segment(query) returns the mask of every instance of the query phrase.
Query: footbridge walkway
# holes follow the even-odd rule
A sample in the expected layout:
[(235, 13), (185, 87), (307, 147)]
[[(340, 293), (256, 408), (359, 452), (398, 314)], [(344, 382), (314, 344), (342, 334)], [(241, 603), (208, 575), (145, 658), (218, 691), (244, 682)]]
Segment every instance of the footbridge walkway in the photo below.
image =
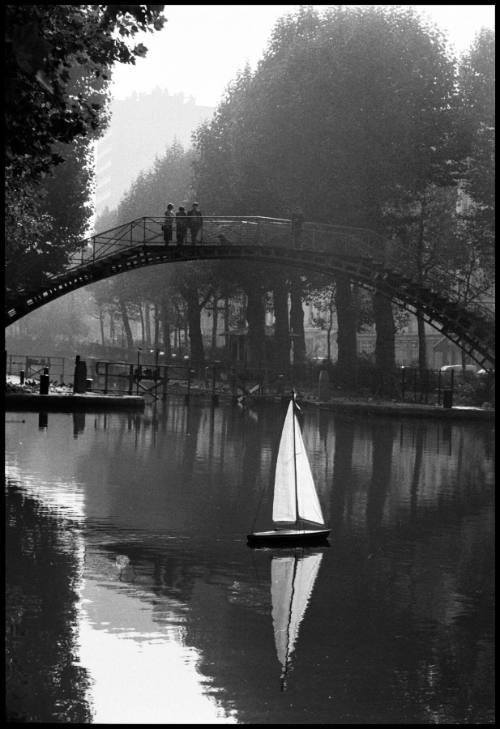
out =
[(205, 216), (199, 240), (178, 245), (175, 239), (168, 247), (164, 244), (162, 229), (163, 218), (143, 217), (83, 240), (77, 251), (71, 256), (64, 271), (47, 279), (39, 288), (10, 291), (6, 295), (5, 321), (7, 326), (47, 303), (67, 293), (105, 278), (150, 265), (197, 260), (237, 259), (268, 263), (321, 273), (330, 278), (343, 274), (356, 283), (372, 290), (376, 289), (407, 310), (415, 313), (460, 347), (480, 365), (489, 369), (494, 367), (494, 321), (492, 312), (477, 303), (464, 304), (461, 298), (463, 283), (458, 276), (436, 266), (429, 280), (423, 286), (411, 277), (409, 262), (399, 255), (395, 244), (366, 229), (305, 222), (299, 228), (289, 220), (256, 216), (239, 217)]

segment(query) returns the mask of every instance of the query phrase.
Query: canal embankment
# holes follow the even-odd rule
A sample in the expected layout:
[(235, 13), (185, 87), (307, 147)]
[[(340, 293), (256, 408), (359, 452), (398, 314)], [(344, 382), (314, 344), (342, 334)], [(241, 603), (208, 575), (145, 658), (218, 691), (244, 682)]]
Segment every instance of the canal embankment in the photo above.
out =
[(340, 398), (329, 401), (305, 401), (309, 404), (329, 411), (363, 415), (367, 414), (399, 417), (426, 418), (462, 420), (476, 420), (493, 422), (495, 418), (495, 409), (460, 405), (445, 407), (436, 405), (416, 404), (404, 402), (393, 402), (362, 400), (349, 400)]
[[(368, 398), (362, 398), (339, 396), (322, 401), (311, 391), (298, 392), (299, 403), (304, 407), (356, 415), (376, 415), (405, 418), (429, 418), (443, 420), (457, 420), (495, 422), (495, 409), (490, 406), (479, 407), (459, 404), (448, 407), (436, 404), (414, 403)], [(41, 394), (28, 387), (22, 388), (12, 382), (5, 393), (5, 409), (15, 411), (24, 410), (60, 412), (94, 410), (142, 410), (154, 398), (128, 394), (74, 393), (71, 388), (50, 387), (49, 394)], [(192, 397), (198, 399), (209, 399), (216, 403), (221, 399), (232, 399), (239, 407), (251, 409), (260, 405), (280, 403), (284, 396), (277, 394), (262, 394), (256, 393), (250, 397), (234, 397), (229, 390), (218, 389), (214, 392), (194, 384), (188, 388), (176, 383), (170, 390), (168, 397), (183, 396), (187, 401)]]
[(68, 394), (56, 393), (43, 395), (35, 393), (7, 393), (5, 397), (5, 410), (10, 411), (41, 411), (62, 412), (108, 410), (130, 410), (145, 409), (145, 399), (140, 396), (117, 396), (86, 393), (82, 394)]

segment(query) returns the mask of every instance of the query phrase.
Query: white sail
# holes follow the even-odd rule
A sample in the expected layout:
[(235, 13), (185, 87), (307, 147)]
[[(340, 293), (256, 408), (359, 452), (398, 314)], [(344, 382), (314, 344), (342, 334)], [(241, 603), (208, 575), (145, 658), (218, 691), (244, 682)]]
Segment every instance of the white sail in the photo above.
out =
[(296, 417), (294, 416), (295, 430), (296, 466), (297, 478), (297, 491), (298, 513), (299, 518), (304, 519), (324, 525), (324, 519), (313, 478), (307, 454), (303, 440), (300, 427)]
[(323, 555), (322, 552), (303, 556), (273, 556), (271, 567), (271, 583), (272, 613), (277, 655), (283, 672), (286, 672), (287, 665), (296, 643), (300, 624), (304, 616), (314, 585)]
[(293, 424), (294, 419), (293, 402), (290, 401), (284, 423), (279, 447), (275, 472), (273, 511), (272, 518), (274, 522), (296, 522), (296, 500), (294, 488), (295, 478)]
[[(297, 522), (297, 503), (298, 505), (298, 517), (320, 524), (324, 523), (323, 516), (298, 422), (294, 412), (294, 404), (292, 399), (289, 405), (284, 424), (278, 452), (275, 475), (273, 510), (272, 518), (275, 523), (286, 523)], [(295, 493), (295, 478), (297, 483), (297, 493)]]

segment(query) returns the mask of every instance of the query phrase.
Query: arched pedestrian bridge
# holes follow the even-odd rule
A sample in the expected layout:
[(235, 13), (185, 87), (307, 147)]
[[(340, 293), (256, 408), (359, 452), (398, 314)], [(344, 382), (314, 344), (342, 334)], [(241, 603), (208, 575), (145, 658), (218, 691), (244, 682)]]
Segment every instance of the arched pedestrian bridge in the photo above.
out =
[(391, 242), (366, 229), (305, 222), (298, 231), (290, 220), (255, 216), (243, 217), (215, 217), (204, 217), (201, 239), (194, 244), (188, 240), (181, 247), (174, 242), (167, 247), (164, 243), (162, 229), (163, 218), (144, 217), (83, 240), (79, 249), (70, 259), (65, 271), (48, 279), (37, 291), (20, 289), (8, 293), (6, 299), (6, 326), (47, 303), (67, 293), (105, 278), (149, 265), (197, 260), (236, 259), (268, 263), (321, 273), (332, 278), (340, 273), (362, 286), (379, 291), (410, 312), (417, 313), (427, 322), (460, 347), (483, 367), (494, 368), (494, 322), (492, 312), (476, 303), (464, 306), (459, 297), (461, 282), (458, 277), (450, 277), (450, 272), (434, 268), (431, 282), (420, 286), (404, 269), (404, 263), (397, 263), (396, 250)]

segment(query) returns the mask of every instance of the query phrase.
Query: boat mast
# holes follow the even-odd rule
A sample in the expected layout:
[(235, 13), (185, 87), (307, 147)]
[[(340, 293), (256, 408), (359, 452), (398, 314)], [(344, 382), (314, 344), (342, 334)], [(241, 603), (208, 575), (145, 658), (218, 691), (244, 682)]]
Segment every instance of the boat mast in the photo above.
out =
[(297, 529), (299, 525), (298, 495), (297, 480), (296, 455), (296, 442), (295, 425), (296, 421), (295, 408), (296, 407), (295, 400), (295, 393), (292, 388), (292, 400), (293, 406), (292, 410), (293, 414), (292, 420), (293, 432), (293, 452), (294, 474), (295, 498), (295, 504), (296, 514), (295, 525)]

